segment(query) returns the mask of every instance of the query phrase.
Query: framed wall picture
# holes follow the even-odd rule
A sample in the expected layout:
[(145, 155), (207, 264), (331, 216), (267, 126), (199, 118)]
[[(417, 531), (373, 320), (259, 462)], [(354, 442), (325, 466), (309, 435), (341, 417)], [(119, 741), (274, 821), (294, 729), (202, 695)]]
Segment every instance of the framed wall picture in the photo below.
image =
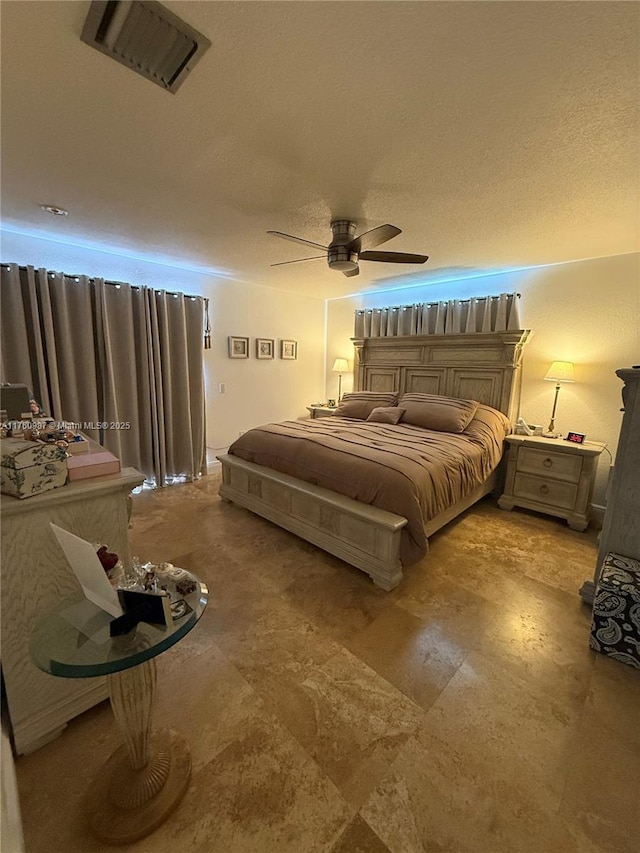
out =
[(228, 336), (228, 354), (230, 358), (249, 358), (249, 337), (242, 337)]
[(297, 357), (297, 342), (292, 340), (281, 340), (280, 345), (280, 358), (282, 359), (295, 360)]
[(256, 338), (256, 358), (261, 359), (274, 359), (274, 349), (275, 343), (274, 339), (270, 339)]

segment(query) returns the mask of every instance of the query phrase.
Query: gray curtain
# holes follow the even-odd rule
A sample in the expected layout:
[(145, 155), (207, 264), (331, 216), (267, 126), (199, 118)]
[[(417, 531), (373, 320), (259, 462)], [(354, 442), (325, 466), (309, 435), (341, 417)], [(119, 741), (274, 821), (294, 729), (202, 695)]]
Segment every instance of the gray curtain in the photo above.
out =
[(485, 333), (499, 331), (520, 330), (520, 324), (517, 293), (503, 293), (496, 296), (485, 296), (462, 300), (453, 300), (374, 309), (362, 309), (355, 312), (354, 336), (358, 338), (371, 337)]
[[(124, 466), (133, 466), (143, 473), (148, 481), (162, 486), (178, 478), (193, 479), (206, 470), (205, 404), (202, 347), (204, 304), (203, 298), (54, 272), (11, 264), (2, 266), (0, 374), (2, 381), (27, 383), (46, 412), (56, 419), (82, 424), (84, 432), (118, 456)], [(90, 424), (107, 424), (91, 429)]]

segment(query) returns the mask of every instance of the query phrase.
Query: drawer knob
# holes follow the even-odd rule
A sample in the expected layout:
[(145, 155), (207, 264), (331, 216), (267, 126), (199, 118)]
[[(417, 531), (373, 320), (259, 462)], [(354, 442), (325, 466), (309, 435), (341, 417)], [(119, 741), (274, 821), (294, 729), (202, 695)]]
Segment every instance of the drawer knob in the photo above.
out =
[(539, 490), (541, 493), (546, 495), (549, 491), (549, 487), (545, 484), (544, 484), (539, 487)]
[(543, 466), (547, 468), (550, 468), (553, 464), (553, 460), (547, 457), (543, 462)]

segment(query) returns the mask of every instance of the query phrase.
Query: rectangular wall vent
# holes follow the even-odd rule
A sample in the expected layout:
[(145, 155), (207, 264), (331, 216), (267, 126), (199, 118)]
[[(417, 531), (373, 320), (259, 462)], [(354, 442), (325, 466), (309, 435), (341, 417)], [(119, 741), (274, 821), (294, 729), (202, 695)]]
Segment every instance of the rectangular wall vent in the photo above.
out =
[(154, 82), (174, 94), (212, 43), (207, 38), (184, 22), (155, 0), (92, 0), (80, 39)]

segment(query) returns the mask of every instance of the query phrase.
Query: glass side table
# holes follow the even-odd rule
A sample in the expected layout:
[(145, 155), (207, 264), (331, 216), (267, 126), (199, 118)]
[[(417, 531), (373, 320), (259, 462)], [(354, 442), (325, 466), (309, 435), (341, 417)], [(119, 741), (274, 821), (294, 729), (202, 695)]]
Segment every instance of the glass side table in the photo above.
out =
[(112, 843), (125, 844), (141, 839), (156, 829), (176, 806), (186, 791), (191, 774), (190, 749), (185, 739), (173, 730), (152, 732), (152, 714), (156, 685), (156, 656), (175, 644), (197, 624), (207, 604), (208, 590), (203, 582), (191, 574), (197, 589), (182, 597), (168, 584), (172, 600), (185, 599), (187, 612), (168, 626), (140, 623), (125, 636), (110, 638), (109, 627), (112, 617), (89, 601), (79, 592), (64, 599), (53, 610), (38, 621), (31, 636), (30, 650), (33, 661), (42, 670), (57, 677), (80, 678), (106, 675), (113, 712), (125, 744), (115, 751), (95, 778), (86, 795), (85, 804), (89, 825), (98, 837)]

